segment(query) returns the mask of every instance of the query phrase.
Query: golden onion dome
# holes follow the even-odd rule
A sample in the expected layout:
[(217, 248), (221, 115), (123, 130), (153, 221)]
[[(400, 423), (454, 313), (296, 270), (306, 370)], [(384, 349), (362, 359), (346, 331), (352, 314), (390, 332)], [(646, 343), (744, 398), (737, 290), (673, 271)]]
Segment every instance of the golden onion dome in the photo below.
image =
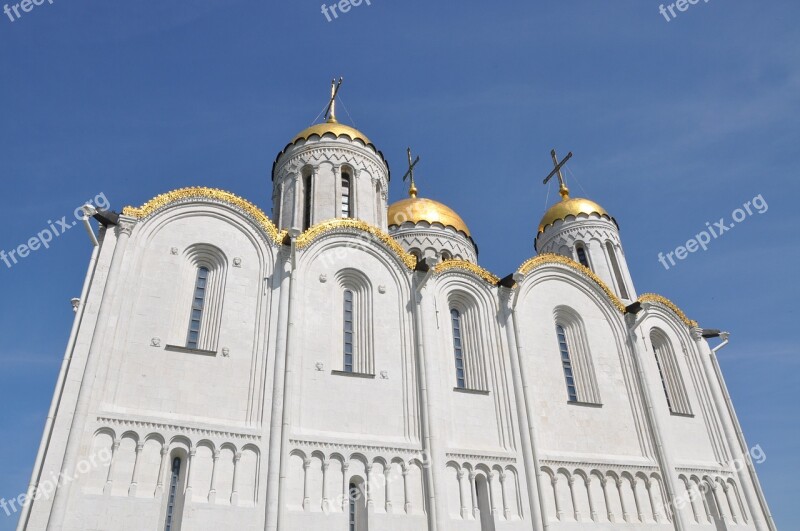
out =
[(570, 216), (576, 217), (582, 214), (588, 215), (595, 214), (601, 217), (606, 217), (611, 220), (614, 221), (605, 209), (595, 202), (584, 198), (569, 198), (568, 193), (562, 193), (562, 200), (549, 208), (541, 220), (538, 229), (538, 233), (541, 233), (549, 226), (560, 220), (565, 220)]
[(415, 224), (419, 222), (426, 222), (430, 224), (438, 223), (446, 227), (451, 227), (471, 238), (470, 232), (466, 224), (458, 214), (446, 205), (431, 199), (417, 197), (417, 188), (412, 184), (409, 197), (389, 206), (388, 215), (388, 226), (398, 226), (406, 222), (411, 222)]
[(304, 130), (294, 137), (291, 143), (292, 144), (300, 140), (307, 140), (313, 136), (317, 136), (321, 137), (326, 134), (333, 134), (335, 137), (346, 136), (353, 140), (361, 140), (366, 145), (372, 144), (368, 137), (356, 129), (347, 125), (339, 123), (334, 119), (329, 119), (328, 121), (314, 125)]

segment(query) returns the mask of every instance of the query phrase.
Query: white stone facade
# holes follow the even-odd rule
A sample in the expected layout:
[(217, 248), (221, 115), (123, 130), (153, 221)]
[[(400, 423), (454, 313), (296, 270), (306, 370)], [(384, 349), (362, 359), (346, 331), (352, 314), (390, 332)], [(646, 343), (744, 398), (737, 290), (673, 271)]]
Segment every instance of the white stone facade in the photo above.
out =
[[(623, 309), (636, 298), (615, 225), (605, 220), (574, 220), (569, 230), (585, 222), (583, 237), (593, 253), (591, 234), (600, 230), (617, 248), (630, 295), (622, 302), (610, 271), (592, 254), (595, 275), (568, 259), (548, 254), (530, 260), (502, 281), (477, 266), (464, 237), (464, 260), (418, 263), (385, 232), (388, 169), (373, 149), (348, 139), (327, 137), (292, 144), (276, 162), (273, 220), (242, 199), (215, 190), (189, 189), (166, 194), (139, 209), (126, 209), (118, 226), (107, 229), (93, 258), (56, 395), (53, 419), (47, 428), (31, 486), (60, 473), (77, 478), (25, 507), (19, 530), (164, 530), (169, 506), (174, 515), (171, 530), (347, 530), (352, 508), (356, 530), (403, 530), (774, 529), (710, 348), (694, 324), (667, 300), (654, 296), (640, 296), (644, 310), (634, 316)], [(197, 348), (186, 347), (199, 267), (209, 271)], [(355, 172), (355, 220), (336, 220), (342, 166)], [(311, 227), (302, 232), (302, 201), (296, 192), (305, 169), (314, 176)], [(549, 228), (539, 247), (571, 257), (563, 225)], [(557, 326), (568, 344), (576, 399), (571, 398)], [(352, 358), (347, 359), (347, 320), (352, 324)], [(91, 467), (85, 462), (105, 452), (114, 457)], [(460, 353), (456, 353), (453, 310), (457, 311)]]

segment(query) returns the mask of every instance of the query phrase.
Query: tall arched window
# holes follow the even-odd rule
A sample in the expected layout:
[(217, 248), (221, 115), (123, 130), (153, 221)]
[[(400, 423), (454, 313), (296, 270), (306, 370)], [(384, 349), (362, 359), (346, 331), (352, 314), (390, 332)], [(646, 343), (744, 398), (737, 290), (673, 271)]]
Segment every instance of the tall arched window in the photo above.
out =
[(456, 375), (456, 387), (460, 389), (466, 388), (466, 380), (464, 362), (463, 345), (461, 323), (461, 313), (456, 309), (451, 309), (451, 315), (453, 339), (453, 344), (455, 361)]
[(183, 503), (182, 497), (183, 491), (181, 483), (182, 463), (182, 458), (175, 456), (172, 461), (169, 484), (169, 488), (167, 492), (167, 502), (165, 522), (165, 531), (174, 531), (179, 530)]
[(462, 294), (456, 294), (450, 301), (451, 329), (456, 381), (455, 389), (462, 389), (472, 391), (488, 392), (485, 362), (484, 342), (481, 336), (483, 328), (479, 313), (473, 300)]
[(353, 291), (349, 290), (344, 290), (343, 323), (343, 333), (344, 337), (343, 352), (344, 359), (343, 364), (343, 371), (353, 373), (354, 335), (354, 302)]
[(351, 174), (347, 171), (343, 170), (341, 176), (341, 218), (352, 218), (352, 204), (351, 200), (352, 190), (352, 183)]
[(365, 486), (363, 478), (353, 476), (350, 481), (348, 487), (348, 527), (349, 531), (368, 531), (368, 515), (366, 503)]
[(198, 267), (197, 273), (189, 326), (187, 337), (187, 348), (198, 349), (203, 312), (205, 305), (207, 290), (207, 284), (210, 270), (206, 267)]
[(303, 177), (303, 217), (302, 230), (306, 230), (310, 227), (311, 223), (312, 195), (312, 178), (310, 174)]
[(578, 314), (568, 307), (558, 307), (555, 312), (556, 335), (562, 368), (564, 374), (569, 402), (599, 405), (601, 404), (599, 388), (583, 323)]
[(692, 415), (690, 403), (680, 372), (677, 360), (669, 338), (661, 330), (655, 329), (651, 331), (650, 337), (654, 352), (658, 370), (668, 407), (671, 413), (682, 415)]
[(566, 337), (566, 332), (563, 326), (557, 324), (556, 329), (561, 357), (562, 365), (566, 383), (568, 396), (568, 400), (572, 402), (577, 402), (578, 398), (576, 385), (572, 367), (572, 363)]
[(342, 341), (341, 362), (334, 360), (335, 365), (342, 364), (334, 371), (361, 376), (370, 377), (374, 376), (374, 349), (372, 289), (368, 279), (359, 271), (350, 268), (337, 272), (336, 277), (340, 290), (336, 296), (336, 303), (341, 313)]
[(582, 242), (578, 242), (575, 247), (578, 260), (580, 264), (588, 268), (590, 266), (585, 246)]
[(621, 271), (615, 250), (613, 245), (610, 241), (606, 241), (606, 247), (612, 268), (618, 286), (620, 298), (628, 299), (629, 297)]

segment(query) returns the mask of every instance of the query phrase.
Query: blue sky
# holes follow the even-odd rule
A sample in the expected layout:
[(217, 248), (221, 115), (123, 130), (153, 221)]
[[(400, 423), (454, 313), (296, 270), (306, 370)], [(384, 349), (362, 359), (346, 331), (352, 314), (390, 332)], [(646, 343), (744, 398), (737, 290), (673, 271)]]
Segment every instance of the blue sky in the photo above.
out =
[[(463, 215), (480, 247), (480, 264), (503, 277), (533, 254), (532, 240), (549, 195), (541, 180), (551, 169), (549, 149), (575, 152), (567, 173), (573, 193), (597, 200), (618, 220), (637, 291), (663, 293), (704, 326), (731, 330), (733, 343), (719, 354), (749, 444), (760, 445), (768, 457), (757, 469), (778, 525), (784, 529), (800, 528), (796, 505), (799, 426), (795, 391), (800, 387), (796, 332), (798, 289), (798, 120), (800, 109), (800, 4), (789, 0), (700, 2), (668, 23), (658, 11), (659, 0), (540, 2), (449, 2), (372, 0), (328, 23), (317, 2), (192, 1), (76, 2), (53, 0), (13, 21), (0, 14), (0, 204), (3, 215), (0, 249), (11, 250), (100, 192), (118, 209), (178, 187), (200, 185), (224, 188), (270, 210), (270, 168), (276, 154), (324, 108), (330, 77), (345, 75), (339, 117), (363, 130), (385, 154), (393, 170), (391, 200), (402, 199), (405, 149), (408, 144), (423, 157), (417, 172), (421, 195), (444, 201)], [(68, 299), (79, 294), (91, 248), (85, 232), (76, 226), (10, 269), (0, 262), (0, 430), (0, 497), (13, 498), (27, 485), (73, 316)], [(768, 206), (667, 271), (656, 259), (761, 193)], [(0, 530), (11, 529), (15, 520), (0, 513)]]

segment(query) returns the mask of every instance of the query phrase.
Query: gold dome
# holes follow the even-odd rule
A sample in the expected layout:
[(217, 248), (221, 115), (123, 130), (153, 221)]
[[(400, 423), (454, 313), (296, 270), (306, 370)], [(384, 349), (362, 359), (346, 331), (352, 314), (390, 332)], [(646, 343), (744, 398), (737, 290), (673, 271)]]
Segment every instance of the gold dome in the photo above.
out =
[(431, 224), (438, 223), (446, 227), (449, 226), (471, 237), (468, 227), (459, 215), (449, 207), (439, 202), (429, 199), (416, 197), (416, 188), (412, 188), (413, 192), (411, 197), (401, 200), (389, 206), (388, 215), (389, 226), (402, 224), (407, 221), (416, 223), (424, 221)]
[(300, 140), (306, 140), (312, 136), (316, 135), (320, 137), (329, 133), (334, 135), (335, 137), (346, 136), (354, 140), (361, 140), (366, 145), (370, 145), (371, 143), (367, 136), (356, 129), (347, 125), (336, 122), (335, 120), (329, 120), (323, 123), (316, 124), (302, 131), (292, 140), (292, 144)]
[(576, 217), (581, 214), (589, 215), (596, 214), (602, 217), (604, 216), (614, 221), (604, 208), (595, 202), (584, 198), (569, 198), (568, 194), (562, 194), (563, 199), (548, 209), (541, 221), (538, 228), (538, 233), (542, 233), (547, 227), (559, 220), (565, 220), (568, 216), (572, 216)]

